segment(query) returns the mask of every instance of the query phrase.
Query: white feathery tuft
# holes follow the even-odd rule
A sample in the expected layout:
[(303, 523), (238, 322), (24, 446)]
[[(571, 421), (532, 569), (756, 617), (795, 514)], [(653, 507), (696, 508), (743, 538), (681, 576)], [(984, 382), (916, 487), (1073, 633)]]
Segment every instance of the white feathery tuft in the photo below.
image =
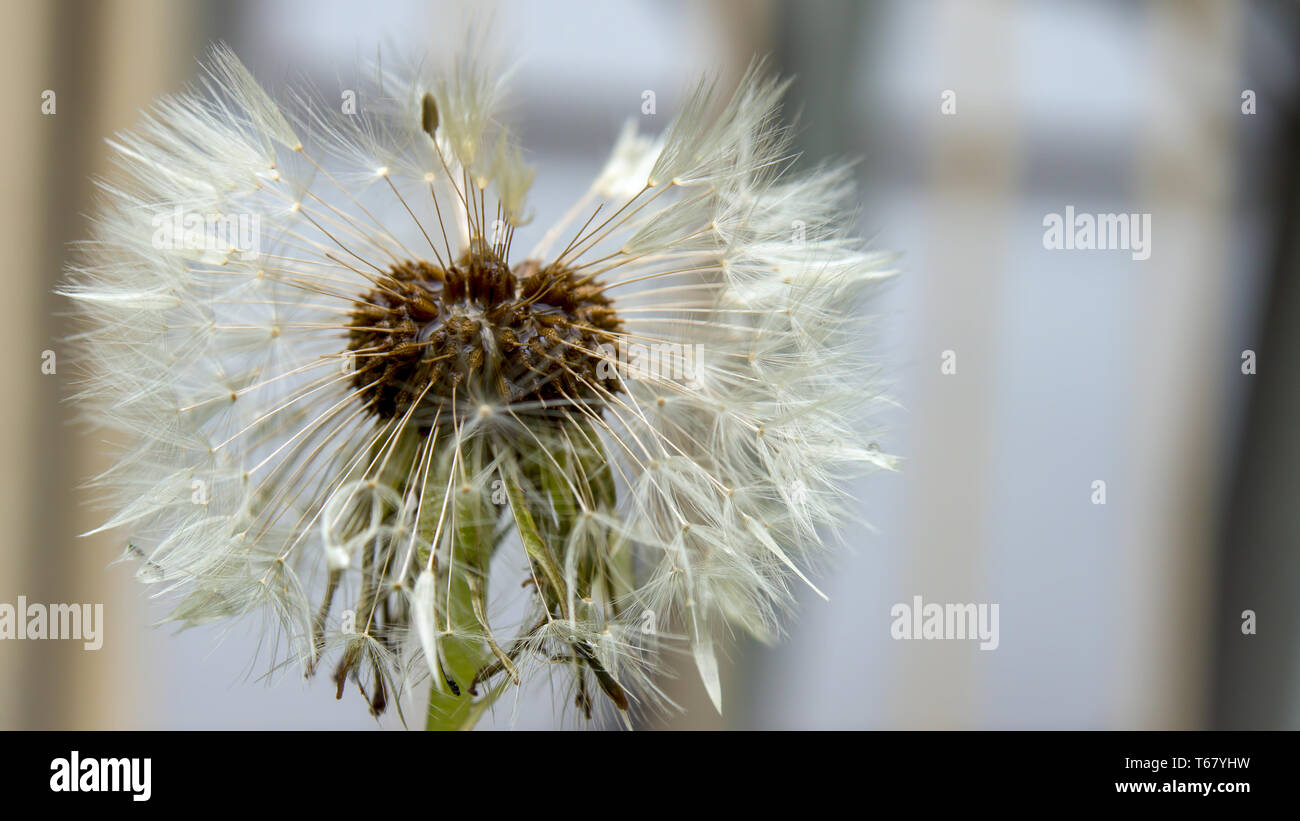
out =
[(664, 135), (642, 136), (628, 123), (586, 196), (553, 225), (531, 255), (510, 259), (515, 228), (527, 222), (533, 171), (500, 116), (503, 79), (467, 56), (443, 70), (426, 63), (377, 73), (367, 109), (352, 117), (299, 97), (282, 110), (228, 48), (215, 48), (198, 89), (160, 100), (133, 131), (111, 140), (118, 172), (104, 183), (90, 238), (60, 291), (79, 306), (80, 406), (117, 444), (116, 464), (90, 482), (107, 507), (103, 529), (122, 531), (154, 589), (181, 597), (173, 618), (190, 625), (265, 613), (310, 673), (325, 655), (337, 654), (336, 687), (355, 681), (376, 713), (427, 673), (431, 679), (430, 724), (472, 721), (505, 689), (532, 676), (568, 672), (574, 704), (586, 715), (668, 706), (653, 676), (660, 645), (686, 641), (714, 706), (723, 709), (714, 631), (724, 628), (771, 640), (824, 549), (825, 533), (850, 517), (849, 477), (895, 466), (867, 434), (878, 366), (863, 355), (862, 301), (890, 271), (888, 255), (865, 249), (853, 232), (855, 201), (848, 168), (826, 165), (797, 174), (779, 103), (788, 85), (755, 64), (728, 99), (707, 79), (693, 91)]

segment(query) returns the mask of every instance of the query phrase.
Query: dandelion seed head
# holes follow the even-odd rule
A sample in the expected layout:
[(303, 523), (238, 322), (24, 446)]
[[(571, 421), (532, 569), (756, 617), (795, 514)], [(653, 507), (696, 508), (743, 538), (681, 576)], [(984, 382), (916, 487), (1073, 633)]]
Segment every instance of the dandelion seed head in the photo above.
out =
[(715, 636), (728, 627), (768, 641), (777, 636), (798, 584), (817, 591), (811, 567), (850, 508), (846, 479), (894, 461), (869, 444), (876, 366), (863, 354), (860, 302), (889, 271), (889, 259), (854, 238), (852, 180), (839, 165), (796, 173), (779, 103), (787, 85), (755, 64), (731, 95), (702, 80), (661, 136), (625, 126), (589, 190), (526, 251), (514, 237), (535, 216), (527, 200), (536, 173), (499, 113), (506, 83), (470, 50), (444, 68), (427, 62), (375, 70), (367, 109), (349, 117), (296, 94), (277, 104), (228, 49), (215, 48), (198, 87), (159, 101), (135, 129), (112, 139), (118, 171), (104, 183), (90, 239), (61, 289), (80, 309), (78, 402), (117, 445), (117, 462), (93, 482), (108, 511), (102, 529), (123, 533), (140, 579), (178, 602), (171, 618), (188, 625), (263, 617), (279, 667), (296, 662), (310, 675), (329, 665), (337, 694), (356, 688), (376, 715), (422, 687), (431, 727), (473, 719), (509, 690), (539, 676), (562, 681), (567, 703), (581, 718), (671, 707), (655, 676), (661, 654), (686, 646), (716, 706), (723, 705)]

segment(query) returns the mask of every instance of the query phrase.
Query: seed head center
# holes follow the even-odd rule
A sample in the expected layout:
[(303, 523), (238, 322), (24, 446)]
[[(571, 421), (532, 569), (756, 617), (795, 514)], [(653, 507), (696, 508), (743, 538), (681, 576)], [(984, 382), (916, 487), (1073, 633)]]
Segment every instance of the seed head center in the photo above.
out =
[(606, 393), (618, 390), (616, 378), (601, 378), (601, 346), (613, 342), (621, 324), (601, 286), (581, 277), (563, 265), (525, 261), (512, 270), (488, 245), (478, 240), (455, 263), (445, 268), (420, 259), (397, 263), (375, 281), (374, 287), (355, 302), (349, 320), (348, 342), (353, 384), (370, 411), (383, 420), (405, 415), (416, 403), (419, 416), (455, 405), (472, 410), (504, 404), (541, 408), (577, 400), (597, 404)]

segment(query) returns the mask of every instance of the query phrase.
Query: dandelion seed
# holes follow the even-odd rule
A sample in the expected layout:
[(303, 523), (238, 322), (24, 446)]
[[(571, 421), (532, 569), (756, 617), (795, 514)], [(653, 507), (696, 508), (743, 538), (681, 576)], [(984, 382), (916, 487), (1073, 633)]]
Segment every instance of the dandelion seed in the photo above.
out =
[[(755, 65), (728, 100), (702, 82), (664, 135), (651, 139), (627, 127), (588, 193), (525, 254), (514, 243), (534, 174), (495, 110), (503, 89), (483, 64), (464, 58), (443, 74), (424, 68), (376, 76), (372, 110), (335, 118), (327, 105), (277, 105), (228, 49), (215, 49), (200, 88), (159, 102), (136, 130), (112, 140), (119, 174), (103, 190), (91, 238), (61, 291), (80, 305), (81, 405), (122, 441), (117, 464), (94, 480), (144, 579), (182, 597), (172, 617), (188, 625), (270, 613), (289, 657), (312, 675), (331, 659), (338, 696), (354, 685), (375, 714), (421, 685), (429, 688), (427, 727), (469, 727), (507, 690), (541, 674), (569, 682), (580, 715), (664, 707), (654, 674), (664, 641), (683, 635), (715, 706), (723, 706), (714, 631), (726, 627), (770, 639), (823, 542), (818, 530), (845, 520), (845, 479), (858, 470), (892, 465), (862, 430), (864, 404), (876, 396), (860, 350), (856, 304), (887, 271), (885, 256), (864, 251), (850, 230), (852, 189), (841, 167), (791, 174), (790, 134), (778, 116), (784, 85)], [(150, 225), (189, 213), (251, 217), (259, 232), (250, 248), (160, 241)], [(528, 597), (526, 616), (506, 617), (510, 595)]]

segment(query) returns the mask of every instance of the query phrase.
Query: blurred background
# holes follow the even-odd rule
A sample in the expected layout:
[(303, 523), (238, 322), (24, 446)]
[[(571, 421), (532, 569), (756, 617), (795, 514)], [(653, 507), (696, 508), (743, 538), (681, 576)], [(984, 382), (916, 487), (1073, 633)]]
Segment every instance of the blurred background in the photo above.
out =
[[(876, 248), (901, 250), (903, 274), (870, 306), (896, 407), (885, 417), (881, 447), (904, 458), (901, 473), (863, 480), (857, 495), (876, 532), (850, 531), (836, 560), (815, 574), (830, 603), (806, 595), (788, 636), (772, 647), (732, 642), (725, 674), (726, 718), (712, 712), (687, 658), (670, 689), (687, 709), (661, 723), (676, 728), (1300, 728), (1300, 367), (1300, 167), (1300, 6), (1287, 0), (1131, 2), (648, 0), (462, 3), (301, 0), (262, 2), (2, 2), (0, 81), (9, 118), (0, 133), (6, 184), (0, 191), (0, 235), (9, 260), (0, 344), (9, 376), (0, 408), (0, 601), (104, 602), (107, 639), (95, 653), (74, 642), (0, 641), (0, 728), (373, 728), (378, 726), (351, 692), (337, 703), (327, 681), (308, 686), (291, 673), (264, 687), (252, 628), (150, 628), (165, 612), (124, 566), (109, 566), (122, 547), (111, 538), (77, 538), (96, 523), (75, 486), (106, 463), (95, 436), (70, 426), (63, 373), (41, 374), (42, 351), (64, 356), (67, 306), (52, 292), (73, 240), (84, 237), (94, 175), (107, 171), (104, 138), (131, 125), (150, 100), (191, 82), (211, 41), (227, 41), (273, 94), (306, 80), (333, 100), (379, 46), (408, 54), (454, 48), (470, 17), (492, 17), (507, 56), (521, 60), (511, 111), (539, 172), (532, 199), (539, 215), (559, 214), (599, 168), (625, 118), (653, 131), (666, 126), (690, 81), (707, 69), (734, 79), (756, 53), (797, 78), (788, 101), (803, 114), (799, 145), (809, 158), (860, 157), (861, 229)], [(998, 603), (1000, 647), (982, 652), (974, 641), (893, 641), (890, 608), (919, 594), (925, 601)], [(1042, 219), (1069, 206), (1078, 212), (1152, 214), (1151, 258), (1135, 262), (1126, 251), (1046, 251)], [(483, 727), (556, 727), (545, 686), (538, 696), (498, 709)], [(656, 92), (657, 113), (641, 115), (644, 90)], [(56, 91), (56, 113), (42, 113), (44, 91)], [(1243, 634), (1243, 610), (1254, 611), (1256, 634)], [(1243, 351), (1254, 351), (1256, 373), (1243, 373)], [(956, 355), (956, 373), (940, 370), (947, 351)], [(1095, 481), (1105, 481), (1105, 504), (1095, 504)]]

